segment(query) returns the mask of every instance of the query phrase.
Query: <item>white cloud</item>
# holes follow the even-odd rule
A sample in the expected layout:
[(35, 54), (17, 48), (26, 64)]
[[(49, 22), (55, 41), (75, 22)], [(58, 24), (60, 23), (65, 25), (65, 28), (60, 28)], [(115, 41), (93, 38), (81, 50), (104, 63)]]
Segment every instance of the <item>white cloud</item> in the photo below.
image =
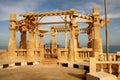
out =
[[(92, 12), (92, 8), (95, 6), (98, 6), (100, 14), (103, 15), (104, 15), (104, 0), (100, 0), (98, 1), (92, 2), (92, 1), (84, 3), (86, 4), (80, 5), (76, 5), (77, 11), (82, 14), (84, 14)], [(120, 18), (120, 0), (108, 0), (107, 3), (107, 8), (108, 10), (107, 9), (108, 17), (111, 18)]]
[(120, 13), (110, 13), (112, 14), (108, 14), (108, 18), (113, 18), (111, 19), (116, 18), (120, 18)]
[[(22, 13), (23, 13), (33, 10), (31, 11), (35, 10), (38, 5), (38, 1), (40, 0), (21, 0), (20, 1), (16, 1), (12, 2), (14, 1), (9, 2), (11, 1), (7, 2), (7, 0), (5, 3), (5, 1), (1, 3), (0, 4), (0, 12), (1, 12), (0, 16), (0, 20), (8, 20), (10, 15), (10, 13), (16, 13), (18, 15)], [(39, 6), (41, 4), (39, 1)], [(42, 2), (42, 1), (41, 0), (41, 2)]]
[(111, 18), (120, 18), (120, 0), (108, 0), (108, 6), (107, 4), (108, 12), (108, 17)]

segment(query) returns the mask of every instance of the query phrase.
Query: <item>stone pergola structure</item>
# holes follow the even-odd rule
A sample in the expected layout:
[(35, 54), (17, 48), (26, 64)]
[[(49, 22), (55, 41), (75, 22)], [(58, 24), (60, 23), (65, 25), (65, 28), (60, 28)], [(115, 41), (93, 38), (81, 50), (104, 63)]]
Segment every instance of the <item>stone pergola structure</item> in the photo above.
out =
[[(18, 56), (22, 56), (26, 57), (24, 59), (30, 60), (34, 60), (36, 59), (35, 57), (37, 56), (37, 59), (41, 59), (45, 58), (44, 55), (46, 51), (43, 41), (44, 34), (48, 32), (51, 32), (51, 44), (50, 53), (53, 55), (55, 54), (58, 59), (61, 60), (77, 61), (87, 59), (90, 57), (96, 57), (96, 59), (98, 55), (102, 53), (102, 41), (100, 35), (100, 28), (104, 26), (104, 20), (100, 15), (97, 7), (94, 7), (92, 13), (87, 15), (82, 15), (78, 13), (77, 12), (76, 10), (72, 8), (69, 10), (58, 11), (52, 12), (42, 12), (38, 13), (30, 12), (25, 14), (21, 14), (19, 15), (23, 17), (20, 21), (16, 20), (16, 14), (11, 14), (10, 17), (10, 28), (9, 26), (10, 33), (10, 37), (8, 47), (8, 51), (10, 54), (14, 54)], [(60, 32), (64, 32), (66, 37), (65, 38), (65, 48), (59, 48), (56, 46), (55, 45), (55, 33), (59, 33)], [(88, 44), (87, 48), (79, 48), (78, 37), (79, 33), (86, 33), (88, 36)], [(43, 17), (47, 17), (45, 16), (59, 16), (65, 21), (61, 22), (49, 22), (41, 23), (40, 21)], [(65, 26), (52, 26), (50, 30), (41, 29), (40, 30), (39, 25), (44, 25), (47, 24), (65, 24)], [(21, 35), (20, 47), (17, 50), (16, 43), (16, 31), (20, 31)], [(79, 23), (83, 23), (88, 24), (87, 28), (80, 28), (78, 24)], [(67, 41), (67, 35), (68, 31), (70, 34), (70, 39), (68, 43)], [(76, 18), (80, 18), (85, 20), (82, 22), (76, 21)], [(69, 16), (70, 21), (67, 20), (66, 16)], [(40, 42), (38, 42), (38, 36), (40, 36)], [(27, 38), (27, 34), (28, 36), (28, 41)], [(64, 16), (66, 17), (61, 17)]]

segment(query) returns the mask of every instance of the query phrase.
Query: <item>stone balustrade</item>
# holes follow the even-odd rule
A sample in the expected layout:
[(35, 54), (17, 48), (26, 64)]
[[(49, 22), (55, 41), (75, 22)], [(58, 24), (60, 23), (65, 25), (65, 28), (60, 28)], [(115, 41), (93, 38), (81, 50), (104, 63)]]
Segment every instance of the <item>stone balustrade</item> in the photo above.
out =
[(58, 59), (61, 60), (68, 60), (68, 49), (63, 49), (65, 48), (61, 49), (58, 49)]
[[(100, 67), (100, 71), (105, 72), (112, 73), (110, 74), (115, 73), (118, 74), (116, 75), (120, 74), (120, 62), (118, 61), (97, 61), (96, 64), (97, 65), (101, 66)], [(106, 69), (107, 69), (107, 70), (106, 71)]]
[(17, 56), (27, 56), (27, 50), (25, 49), (18, 49), (14, 52), (16, 52)]
[[(117, 61), (117, 57), (116, 59), (117, 54), (114, 54), (112, 53), (108, 55), (108, 60), (111, 61)], [(101, 61), (107, 61), (106, 56), (106, 54), (101, 54), (100, 53), (99, 58), (98, 60)]]
[(105, 72), (117, 75), (118, 77), (120, 74), (120, 61), (96, 61), (96, 59), (94, 58), (90, 58), (90, 62), (89, 65), (90, 69), (90, 73), (95, 72)]
[[(16, 52), (16, 56), (19, 57), (27, 57), (27, 50), (25, 49), (18, 49), (14, 52)], [(39, 49), (40, 50), (35, 49), (34, 52), (34, 58), (36, 56), (37, 57), (41, 57), (42, 56), (41, 53), (43, 53), (43, 50)]]
[(34, 50), (34, 56), (36, 56), (40, 57), (42, 51), (40, 50)]
[(91, 58), (92, 49), (90, 48), (82, 48), (77, 50), (78, 54), (78, 59), (80, 60), (84, 60), (82, 61), (86, 60), (89, 60), (90, 56)]

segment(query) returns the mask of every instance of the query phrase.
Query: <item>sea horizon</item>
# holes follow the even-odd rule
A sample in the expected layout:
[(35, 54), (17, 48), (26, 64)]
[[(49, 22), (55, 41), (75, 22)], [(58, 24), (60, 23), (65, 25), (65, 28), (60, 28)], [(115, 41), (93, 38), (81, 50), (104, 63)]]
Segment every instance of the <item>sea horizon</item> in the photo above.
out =
[[(120, 45), (111, 45), (113, 46), (109, 46), (109, 53), (115, 53), (119, 51), (120, 51)], [(0, 46), (0, 50), (7, 50), (7, 46)], [(103, 46), (103, 53), (106, 53), (106, 46)]]

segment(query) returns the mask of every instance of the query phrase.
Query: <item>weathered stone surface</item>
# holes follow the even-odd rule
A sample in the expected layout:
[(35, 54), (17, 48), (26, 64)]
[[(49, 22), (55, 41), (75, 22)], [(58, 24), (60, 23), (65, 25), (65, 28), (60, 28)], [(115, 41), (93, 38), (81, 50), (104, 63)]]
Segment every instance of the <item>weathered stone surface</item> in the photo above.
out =
[(95, 73), (88, 73), (87, 76), (87, 80), (117, 80), (117, 77), (114, 75), (103, 72), (99, 72)]

